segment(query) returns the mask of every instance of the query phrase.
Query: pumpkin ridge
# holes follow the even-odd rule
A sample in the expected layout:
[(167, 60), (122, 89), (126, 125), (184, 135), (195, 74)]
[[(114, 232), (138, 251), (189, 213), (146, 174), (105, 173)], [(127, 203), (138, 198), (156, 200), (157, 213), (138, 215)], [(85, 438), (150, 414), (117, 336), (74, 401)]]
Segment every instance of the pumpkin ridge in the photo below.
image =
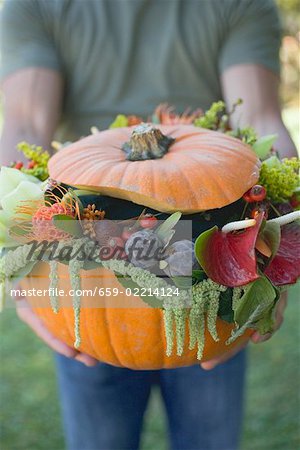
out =
[[(104, 311), (105, 321), (107, 325), (108, 334), (109, 338), (110, 346), (115, 357), (118, 365), (121, 366), (126, 367), (127, 365), (125, 361), (125, 365), (122, 361), (123, 358), (120, 358), (120, 353), (115, 345), (115, 337), (113, 332), (111, 332), (110, 327), (111, 308), (108, 306), (107, 308), (107, 299), (105, 299), (105, 304)], [(120, 309), (118, 308), (114, 308), (114, 311)]]
[[(105, 340), (109, 349), (110, 354), (111, 354), (110, 358), (114, 360), (115, 365), (120, 365), (120, 362), (114, 348), (112, 343), (110, 330), (110, 326), (109, 322), (107, 318), (106, 311), (108, 309), (106, 305), (106, 298), (104, 297), (100, 297), (104, 300), (104, 304), (103, 307), (97, 309), (101, 309), (101, 314), (97, 314), (97, 318), (98, 322), (101, 315), (102, 327), (101, 333), (106, 335)], [(105, 271), (106, 269), (99, 268), (99, 276), (95, 278), (99, 284), (99, 280), (103, 280), (107, 277), (107, 273)], [(97, 326), (99, 325), (98, 323)], [(101, 348), (100, 351), (101, 353)]]
[[(74, 329), (74, 325), (69, 323), (69, 315), (67, 314), (66, 307), (61, 307), (58, 313), (58, 315), (61, 311), (63, 318), (64, 322), (66, 323), (66, 327), (72, 343), (74, 342), (75, 338)], [(74, 321), (74, 319), (73, 308), (70, 308), (71, 311), (72, 309), (72, 317)], [(51, 309), (52, 314), (54, 314), (52, 310)]]
[(161, 342), (163, 342), (163, 346), (164, 350), (162, 355), (161, 358), (161, 364), (163, 368), (167, 367), (167, 358), (169, 358), (166, 354), (166, 343), (165, 330), (163, 316), (163, 311), (160, 311), (160, 320), (159, 325), (160, 323), (159, 330), (159, 334)]
[[(88, 323), (89, 321), (88, 314), (82, 314), (82, 315), (84, 318), (84, 323), (87, 336), (94, 355), (96, 356), (94, 357), (98, 357), (98, 352), (96, 348), (94, 343), (94, 339), (92, 337), (90, 330), (90, 324)], [(98, 319), (99, 321), (99, 316)]]
[[(186, 181), (187, 187), (188, 185), (190, 192), (191, 197), (192, 195), (193, 203), (198, 201), (197, 200), (194, 187), (192, 185), (191, 187), (191, 182), (189, 177), (187, 175), (185, 171), (183, 170), (181, 173), (184, 178)], [(173, 164), (178, 168), (179, 168), (178, 163), (173, 161)]]
[(129, 338), (128, 340), (129, 333), (127, 333), (125, 334), (126, 338), (126, 341), (127, 345), (126, 350), (127, 348), (128, 353), (130, 356), (131, 362), (132, 360), (133, 366), (136, 370), (137, 368), (138, 370), (139, 366), (135, 358), (135, 352), (130, 343)]
[[(194, 135), (195, 137), (199, 136), (199, 133), (197, 132), (190, 132), (192, 133), (185, 134), (176, 138), (175, 143), (172, 145), (175, 145), (177, 143), (181, 143), (186, 139), (192, 138)], [(169, 133), (170, 136), (173, 136), (171, 135), (173, 134)]]
[[(224, 189), (221, 185), (220, 182), (216, 176), (214, 167), (207, 167), (207, 172), (210, 174), (211, 178), (218, 187), (220, 191), (222, 193), (225, 200), (226, 204), (230, 204), (231, 198), (232, 198), (229, 194), (229, 193), (228, 189)], [(239, 197), (240, 198), (241, 195), (237, 195), (236, 201)]]
[[(105, 334), (105, 341), (108, 347), (105, 351), (106, 353), (109, 352), (111, 361), (112, 362), (108, 361), (108, 364), (114, 364), (118, 366), (122, 365), (113, 343), (112, 334), (110, 328), (110, 322), (107, 314), (109, 309), (111, 309), (108, 303), (110, 298), (102, 297), (101, 298), (104, 303), (101, 307), (95, 310), (99, 309), (99, 313), (97, 315), (97, 326), (102, 326), (101, 330), (101, 334)], [(96, 279), (98, 283), (102, 282), (102, 287), (110, 287), (111, 272), (108, 272), (107, 269), (100, 268)], [(101, 317), (101, 324), (99, 324), (99, 317)], [(115, 310), (119, 308), (114, 308)], [(100, 353), (101, 355), (101, 348)]]

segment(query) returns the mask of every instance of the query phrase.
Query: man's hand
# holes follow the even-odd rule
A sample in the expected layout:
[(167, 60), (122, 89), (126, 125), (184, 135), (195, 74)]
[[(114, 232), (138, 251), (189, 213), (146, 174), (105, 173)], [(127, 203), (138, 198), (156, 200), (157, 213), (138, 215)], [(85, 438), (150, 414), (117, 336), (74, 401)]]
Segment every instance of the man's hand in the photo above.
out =
[(16, 301), (18, 317), (32, 329), (38, 337), (44, 341), (51, 349), (69, 358), (72, 358), (76, 360), (81, 362), (87, 366), (91, 367), (96, 365), (98, 361), (92, 357), (84, 353), (82, 353), (70, 347), (58, 339), (51, 333), (47, 329), (43, 323), (40, 319), (34, 312), (27, 301), (25, 299), (21, 299)]
[[(260, 335), (257, 331), (250, 338), (253, 343), (259, 343), (264, 342), (270, 339), (276, 330), (277, 331), (283, 323), (283, 314), (287, 304), (287, 292), (283, 292), (276, 306), (275, 315), (275, 324), (273, 333), (268, 333), (264, 335)], [(220, 364), (225, 362), (231, 358), (244, 348), (247, 344), (242, 344), (231, 351), (220, 357), (212, 359), (201, 364), (201, 367), (206, 370), (210, 370)]]

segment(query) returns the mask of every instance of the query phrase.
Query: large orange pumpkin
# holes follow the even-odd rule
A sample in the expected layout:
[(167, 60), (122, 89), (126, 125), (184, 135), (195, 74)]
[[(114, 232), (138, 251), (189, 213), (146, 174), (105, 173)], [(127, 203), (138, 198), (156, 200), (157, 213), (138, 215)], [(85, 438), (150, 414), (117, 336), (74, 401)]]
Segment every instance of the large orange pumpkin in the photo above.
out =
[[(132, 127), (104, 131), (83, 139), (58, 152), (49, 162), (50, 177), (67, 184), (94, 188), (105, 195), (123, 199), (164, 212), (180, 211), (186, 214), (222, 207), (234, 202), (257, 181), (259, 172), (259, 161), (250, 147), (238, 140), (216, 132), (200, 129), (190, 125), (158, 126), (158, 131), (143, 125), (134, 131)], [(166, 357), (166, 345), (162, 310), (149, 307), (141, 300), (120, 295), (118, 299), (119, 305), (110, 306), (110, 298), (101, 298), (102, 302), (95, 307), (81, 305), (81, 344), (79, 349), (109, 364), (136, 369), (149, 369), (170, 368), (191, 365), (197, 363), (197, 351), (188, 349), (188, 335), (182, 356), (178, 356), (175, 349), (171, 355)], [(74, 314), (71, 306), (62, 306), (58, 314), (53, 314), (48, 297), (44, 306), (31, 302), (36, 312), (54, 334), (69, 345), (74, 345)], [(218, 319), (217, 328), (220, 339), (217, 343), (205, 331), (205, 345), (202, 362), (225, 353), (249, 338), (249, 331), (229, 346), (224, 345), (234, 326)], [(103, 269), (98, 269), (91, 271), (81, 271), (82, 289), (93, 289), (97, 286), (123, 289), (113, 272)], [(49, 284), (47, 266), (39, 264), (31, 275), (23, 281), (23, 287), (47, 288)], [(61, 265), (59, 269), (59, 285), (67, 292), (70, 287), (66, 267)]]
[[(111, 297), (98, 299), (97, 306), (85, 305), (90, 299), (83, 299), (80, 316), (81, 345), (78, 349), (102, 361), (112, 365), (134, 369), (150, 369), (173, 368), (192, 365), (198, 363), (197, 356), (197, 349), (189, 350), (188, 332), (186, 334), (184, 352), (181, 356), (176, 355), (176, 347), (170, 356), (166, 356), (166, 344), (164, 323), (162, 310), (148, 306), (135, 296), (129, 297), (122, 293), (118, 298), (118, 304), (114, 301), (114, 307), (110, 306)], [(74, 326), (74, 314), (70, 295), (61, 299), (62, 306), (56, 315), (50, 306), (49, 296), (45, 296), (42, 301), (40, 297), (30, 297), (29, 300), (37, 315), (41, 317), (49, 330), (57, 337), (72, 347), (75, 339)], [(218, 319), (217, 326), (219, 341), (215, 342), (206, 330), (205, 335), (205, 344), (202, 361), (206, 361), (210, 359), (223, 354), (246, 342), (251, 334), (250, 330), (230, 345), (225, 344), (226, 340), (230, 337), (233, 325)], [(81, 271), (82, 283), (82, 289), (93, 289), (97, 287), (124, 289), (112, 272), (104, 269), (97, 269), (89, 271)], [(34, 270), (31, 275), (22, 280), (22, 289), (49, 289), (49, 268), (47, 264), (41, 262)], [(59, 271), (59, 288), (67, 292), (71, 289), (67, 267), (61, 264)]]

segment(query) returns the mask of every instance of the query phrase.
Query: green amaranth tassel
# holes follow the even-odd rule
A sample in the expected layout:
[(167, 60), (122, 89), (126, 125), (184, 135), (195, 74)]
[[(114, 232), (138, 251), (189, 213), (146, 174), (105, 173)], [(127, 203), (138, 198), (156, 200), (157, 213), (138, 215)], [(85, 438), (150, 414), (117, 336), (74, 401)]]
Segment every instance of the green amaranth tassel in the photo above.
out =
[(58, 313), (59, 309), (59, 302), (56, 293), (58, 285), (58, 265), (57, 261), (51, 261), (49, 262), (50, 268), (50, 274), (49, 272), (50, 283), (49, 287), (50, 297), (51, 306), (54, 313)]
[(10, 278), (14, 275), (20, 270), (24, 268), (29, 262), (36, 260), (38, 251), (32, 254), (30, 260), (28, 257), (32, 249), (32, 245), (28, 244), (20, 246), (13, 250), (8, 251), (1, 259), (0, 272), (0, 280), (3, 281), (6, 279)]
[(219, 339), (217, 332), (216, 325), (218, 314), (220, 297), (221, 293), (226, 291), (228, 287), (217, 284), (210, 279), (206, 280), (207, 285), (208, 297), (206, 306), (207, 310), (207, 324), (208, 330), (213, 339), (217, 342)]
[(215, 342), (219, 341), (219, 338), (216, 327), (217, 315), (218, 317), (219, 301), (220, 291), (211, 291), (209, 294), (207, 304), (207, 324), (208, 330)]
[(184, 348), (185, 335), (186, 327), (187, 309), (183, 307), (178, 307), (173, 309), (174, 319), (175, 317), (176, 335), (176, 352), (179, 357), (183, 354)]
[(200, 360), (202, 359), (205, 343), (205, 316), (203, 312), (201, 315), (201, 319), (199, 323), (199, 328), (197, 332), (197, 359)]
[(190, 339), (189, 348), (193, 350), (197, 344), (197, 357), (200, 361), (201, 357), (202, 359), (205, 342), (205, 318), (207, 318), (207, 327), (210, 334), (215, 341), (219, 340), (216, 327), (216, 323), (218, 315), (220, 294), (227, 289), (225, 286), (219, 285), (208, 278), (192, 287), (193, 302), (194, 302), (189, 315), (189, 329)]
[(190, 311), (189, 316), (189, 328), (190, 340), (189, 347), (192, 351), (197, 344), (197, 359), (201, 359), (203, 354), (205, 335), (204, 333), (205, 329), (205, 313), (206, 299), (205, 292), (200, 288), (197, 293), (193, 299), (195, 302)]
[(167, 356), (171, 356), (173, 350), (174, 340), (173, 319), (173, 311), (171, 307), (168, 307), (163, 310), (164, 316), (165, 335), (166, 337), (166, 354)]
[[(69, 270), (71, 286), (73, 290), (73, 298), (74, 320), (74, 330), (75, 338), (74, 347), (77, 348), (81, 345), (80, 327), (80, 319), (81, 297), (80, 293), (81, 289), (81, 282), (80, 271), (84, 265), (84, 261), (79, 260), (75, 259), (71, 259), (69, 262)], [(74, 249), (76, 253), (84, 244), (84, 240), (80, 239), (74, 242)]]
[(232, 300), (232, 308), (234, 312), (237, 308), (241, 297), (242, 297), (243, 293), (243, 289), (239, 287), (235, 287), (234, 289), (233, 287)]

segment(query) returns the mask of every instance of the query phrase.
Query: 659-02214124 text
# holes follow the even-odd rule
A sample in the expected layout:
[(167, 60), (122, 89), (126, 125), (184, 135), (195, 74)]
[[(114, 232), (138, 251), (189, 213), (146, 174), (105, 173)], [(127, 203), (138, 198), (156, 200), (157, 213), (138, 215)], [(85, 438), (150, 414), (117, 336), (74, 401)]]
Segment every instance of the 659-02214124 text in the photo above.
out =
[(10, 295), (15, 298), (55, 296), (61, 297), (77, 295), (83, 297), (94, 297), (98, 296), (103, 297), (116, 297), (120, 295), (131, 296), (136, 296), (138, 297), (143, 296), (154, 297), (159, 296), (166, 297), (170, 297), (179, 295), (179, 289), (171, 287), (151, 289), (152, 288), (128, 287), (124, 288), (112, 287), (96, 287), (93, 289), (79, 289), (74, 291), (74, 289), (66, 290), (58, 288), (38, 289), (34, 288), (28, 289), (10, 289)]

